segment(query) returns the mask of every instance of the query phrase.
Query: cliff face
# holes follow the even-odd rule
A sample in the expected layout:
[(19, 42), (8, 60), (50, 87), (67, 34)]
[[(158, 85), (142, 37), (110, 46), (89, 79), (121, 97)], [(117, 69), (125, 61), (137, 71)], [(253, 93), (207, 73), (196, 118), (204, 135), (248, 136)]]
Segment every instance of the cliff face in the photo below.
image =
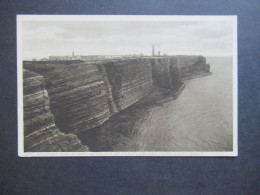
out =
[(57, 126), (65, 132), (72, 132), (76, 133), (88, 130), (100, 125), (112, 115), (126, 108), (135, 103), (144, 97), (153, 89), (152, 70), (149, 59), (127, 59), (129, 60), (112, 61), (108, 62), (90, 63), (87, 62), (74, 64), (24, 64), (24, 67), (43, 75), (46, 81), (46, 87), (50, 96), (51, 110), (55, 117), (55, 122)]
[(107, 101), (110, 113), (110, 115), (114, 115), (112, 114), (119, 112), (117, 111), (121, 111), (120, 110), (116, 105), (114, 101), (114, 99), (112, 93), (112, 86), (108, 78), (108, 75), (106, 70), (104, 66), (103, 65), (103, 64), (98, 63), (96, 64), (98, 68), (100, 73), (101, 73), (105, 88), (107, 96)]
[(48, 93), (45, 88), (45, 82), (43, 76), (42, 76), (27, 70), (25, 68), (23, 72), (24, 80), (24, 138), (24, 150), (32, 152), (36, 151), (39, 152), (43, 151), (46, 152), (71, 151), (88, 151), (87, 147), (82, 145), (76, 135), (70, 134), (65, 134), (61, 133), (54, 123), (54, 119), (52, 114), (50, 111), (50, 105), (49, 100)]
[(180, 71), (180, 77), (186, 77), (203, 73), (204, 72), (209, 74), (210, 68), (209, 64), (206, 64), (206, 58), (202, 56), (176, 56), (177, 64), (178, 67)]
[(152, 74), (153, 84), (158, 87), (162, 88), (171, 89), (175, 88), (175, 86), (179, 84), (179, 70), (177, 66), (177, 62), (175, 58), (150, 58), (150, 60), (152, 68)]
[(87, 130), (95, 127), (101, 124), (109, 118), (110, 114), (108, 101), (107, 86), (105, 86), (102, 75), (96, 65), (82, 63), (80, 64), (74, 64), (66, 65), (62, 64), (56, 65), (28, 65), (27, 67), (38, 73), (42, 72), (46, 80), (46, 85), (51, 101), (51, 110), (55, 117), (56, 125), (65, 132), (78, 132)]
[(113, 100), (117, 108), (117, 110), (121, 110), (126, 108), (135, 103), (144, 97), (153, 89), (152, 78), (152, 69), (150, 63), (148, 59), (131, 59), (127, 60), (124, 60), (106, 63), (103, 65), (106, 70), (109, 81), (112, 87), (112, 92)]
[[(209, 66), (206, 62), (205, 58), (201, 56), (173, 56), (169, 57), (153, 57), (145, 58), (127, 59), (93, 62), (75, 62), (71, 61), (49, 62), (25, 62), (24, 67), (30, 71), (24, 70), (24, 93), (26, 150), (37, 151), (83, 150), (84, 149), (76, 137), (70, 134), (62, 134), (59, 130), (66, 133), (77, 133), (92, 130), (106, 121), (114, 114), (132, 105), (149, 94), (153, 90), (154, 86), (166, 89), (177, 89), (181, 82), (181, 78), (202, 73), (209, 72)], [(56, 144), (60, 142), (65, 143), (61, 146)], [(69, 144), (73, 148), (65, 148)], [(35, 74), (29, 71), (39, 73)], [(55, 119), (54, 124), (53, 114)]]

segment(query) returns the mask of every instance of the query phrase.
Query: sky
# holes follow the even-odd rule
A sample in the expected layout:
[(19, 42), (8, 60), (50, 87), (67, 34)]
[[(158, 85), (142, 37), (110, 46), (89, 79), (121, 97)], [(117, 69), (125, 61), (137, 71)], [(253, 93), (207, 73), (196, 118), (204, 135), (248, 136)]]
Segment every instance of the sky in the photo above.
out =
[(23, 58), (40, 58), (58, 55), (59, 56), (71, 56), (74, 49), (75, 55), (120, 55), (137, 54), (152, 55), (152, 45), (154, 45), (156, 53), (161, 52), (161, 54), (176, 55), (185, 55), (189, 54), (211, 56), (232, 56), (233, 48), (232, 42), (233, 38), (232, 22), (219, 22), (209, 21), (211, 22), (187, 21), (23, 21), (22, 26), (22, 50)]

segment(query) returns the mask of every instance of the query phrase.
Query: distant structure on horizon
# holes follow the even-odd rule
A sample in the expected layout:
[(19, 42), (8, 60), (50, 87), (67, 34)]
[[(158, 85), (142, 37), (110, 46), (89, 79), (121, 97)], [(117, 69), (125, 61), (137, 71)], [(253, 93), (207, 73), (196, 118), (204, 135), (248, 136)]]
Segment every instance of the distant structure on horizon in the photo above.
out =
[[(72, 52), (71, 56), (49, 56), (49, 59), (42, 59), (42, 61), (48, 61), (46, 60), (52, 61), (56, 61), (73, 60), (81, 60), (85, 61), (92, 60), (109, 59), (120, 58), (127, 58), (131, 57), (144, 56), (143, 54), (138, 55), (134, 54), (128, 55), (75, 55), (75, 51), (73, 49)], [(162, 54), (161, 55), (161, 51), (158, 51), (158, 53), (155, 53), (155, 47), (156, 46), (152, 45), (152, 56), (156, 57), (160, 57)], [(162, 56), (167, 56), (167, 54), (165, 54)]]
[[(155, 52), (155, 48), (153, 44), (152, 46), (152, 56), (155, 56), (160, 57), (161, 55), (161, 51), (158, 51), (158, 54), (156, 56)], [(167, 56), (167, 54), (162, 55), (165, 56)]]
[(121, 55), (75, 55), (74, 49), (71, 56), (49, 56), (49, 61), (56, 61), (73, 60), (84, 60), (82, 61), (94, 60), (111, 59), (115, 58), (122, 57)]
[(49, 60), (51, 61), (64, 60), (75, 60), (76, 58), (74, 51), (73, 49), (72, 54), (71, 56), (49, 56)]

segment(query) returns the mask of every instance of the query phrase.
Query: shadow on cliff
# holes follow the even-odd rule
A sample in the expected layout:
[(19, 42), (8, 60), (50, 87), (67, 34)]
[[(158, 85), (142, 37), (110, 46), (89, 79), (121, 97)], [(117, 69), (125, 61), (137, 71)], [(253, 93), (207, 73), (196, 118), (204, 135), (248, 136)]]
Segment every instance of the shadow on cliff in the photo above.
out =
[(156, 105), (150, 102), (144, 103), (139, 102), (125, 109), (114, 115), (108, 120), (99, 126), (84, 132), (78, 133), (77, 137), (81, 140), (82, 144), (87, 145), (91, 151), (123, 151), (127, 150), (126, 145), (123, 145), (129, 142), (140, 133), (136, 127), (136, 123), (144, 118), (144, 114), (145, 115), (149, 113), (149, 109)]
[(141, 133), (138, 124), (144, 120), (145, 116), (149, 114), (150, 109), (156, 106), (161, 106), (157, 102), (169, 97), (169, 93), (173, 94), (174, 90), (177, 94), (178, 88), (170, 90), (163, 89), (155, 86), (151, 93), (147, 94), (147, 96), (143, 98), (138, 102), (114, 115), (107, 120), (106, 122), (99, 126), (84, 132), (78, 133), (77, 137), (81, 140), (82, 144), (87, 145), (91, 151), (97, 152), (106, 151), (125, 151), (129, 150), (126, 143), (130, 143), (133, 138), (137, 137)]

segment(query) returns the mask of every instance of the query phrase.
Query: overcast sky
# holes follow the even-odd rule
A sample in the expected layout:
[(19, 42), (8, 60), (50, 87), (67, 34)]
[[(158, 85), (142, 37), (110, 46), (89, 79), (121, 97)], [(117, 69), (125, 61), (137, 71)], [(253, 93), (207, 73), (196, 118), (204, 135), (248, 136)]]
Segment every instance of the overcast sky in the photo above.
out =
[(154, 22), (139, 21), (141, 22), (117, 21), (63, 21), (23, 21), (23, 29), (22, 33), (23, 47), (23, 58), (34, 57), (40, 58), (43, 57), (48, 57), (52, 55), (71, 55), (74, 49), (75, 55), (113, 55), (138, 54), (151, 55), (153, 44), (157, 53), (159, 49), (163, 55), (165, 53), (171, 55), (188, 54), (203, 55), (207, 56), (214, 55), (232, 55), (232, 22), (184, 22), (172, 21), (164, 22), (160, 21)]

